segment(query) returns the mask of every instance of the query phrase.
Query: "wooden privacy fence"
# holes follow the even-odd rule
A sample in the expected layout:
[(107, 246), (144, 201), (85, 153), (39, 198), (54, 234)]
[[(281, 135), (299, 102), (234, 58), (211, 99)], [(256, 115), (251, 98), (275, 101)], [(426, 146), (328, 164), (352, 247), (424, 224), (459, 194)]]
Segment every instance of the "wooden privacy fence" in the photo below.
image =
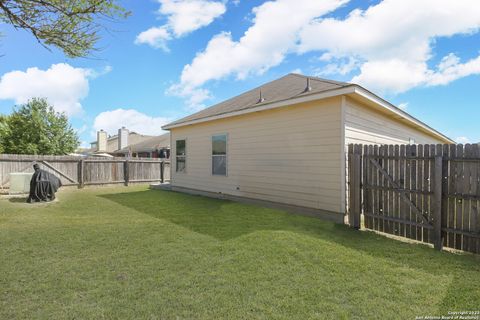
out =
[(122, 158), (109, 158), (87, 157), (83, 158), (67, 156), (16, 155), (12, 155), (0, 154), (0, 188), (3, 189), (9, 188), (10, 173), (17, 172), (29, 172), (33, 173), (33, 164), (38, 163), (40, 167), (54, 174), (61, 179), (63, 185), (82, 187), (88, 185), (114, 184), (121, 183), (125, 184), (143, 182), (163, 182), (170, 179), (170, 162), (158, 159), (146, 158), (134, 158), (130, 159)]
[(351, 227), (362, 228), (361, 217), (363, 213), (363, 227), (365, 228), (433, 244), (437, 250), (447, 247), (480, 254), (480, 146), (471, 144), (463, 145), (348, 145), (348, 219)]

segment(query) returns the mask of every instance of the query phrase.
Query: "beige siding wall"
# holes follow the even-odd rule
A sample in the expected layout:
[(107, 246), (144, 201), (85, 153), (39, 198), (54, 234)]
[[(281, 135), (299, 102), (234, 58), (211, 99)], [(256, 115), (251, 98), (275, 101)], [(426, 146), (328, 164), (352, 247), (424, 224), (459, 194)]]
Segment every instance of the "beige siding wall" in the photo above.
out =
[[(146, 136), (135, 133), (129, 133), (128, 140), (128, 145), (136, 144), (141, 142), (150, 138), (152, 138), (152, 136)], [(107, 141), (107, 152), (113, 152), (117, 150), (118, 150), (118, 137), (114, 137), (116, 138)]]
[[(443, 141), (420, 131), (370, 108), (350, 98), (345, 97), (344, 103), (342, 107), (342, 117), (344, 118), (345, 128), (344, 136), (345, 142), (345, 153), (347, 150), (347, 145), (352, 143), (359, 144), (409, 144), (411, 138), (418, 144), (444, 143)], [(346, 194), (348, 186), (345, 182), (348, 180), (347, 169), (347, 164), (346, 153), (342, 160), (345, 170), (342, 179), (342, 184), (345, 188), (342, 194)], [(344, 195), (342, 198), (342, 207), (344, 207), (347, 200)]]
[(444, 143), (442, 141), (418, 130), (369, 108), (349, 98), (345, 99), (345, 138), (346, 144), (352, 143), (367, 144), (408, 144), (411, 137), (415, 142), (417, 144)]
[[(343, 213), (342, 200), (342, 174), (341, 159), (343, 155), (341, 108), (341, 98), (333, 98), (325, 100), (288, 107), (265, 111), (178, 128), (172, 129), (172, 185), (176, 186), (265, 200)], [(228, 176), (212, 176), (211, 171), (211, 136), (223, 133), (228, 134), (227, 152)], [(175, 173), (175, 141), (184, 137), (187, 141), (187, 166), (186, 173)]]

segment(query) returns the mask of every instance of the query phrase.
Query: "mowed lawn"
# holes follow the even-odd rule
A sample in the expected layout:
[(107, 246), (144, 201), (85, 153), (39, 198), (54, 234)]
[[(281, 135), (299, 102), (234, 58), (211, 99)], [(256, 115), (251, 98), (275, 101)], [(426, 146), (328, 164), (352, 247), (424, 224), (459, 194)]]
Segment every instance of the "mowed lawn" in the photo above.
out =
[(137, 187), (61, 190), (55, 203), (31, 205), (12, 200), (0, 199), (0, 319), (279, 319), (410, 319), (424, 315), (445, 315), (450, 311), (480, 310), (480, 260), (478, 256), (438, 252), (425, 246), (399, 242), (368, 232), (362, 232), (314, 218), (289, 214), (278, 210), (188, 195)]

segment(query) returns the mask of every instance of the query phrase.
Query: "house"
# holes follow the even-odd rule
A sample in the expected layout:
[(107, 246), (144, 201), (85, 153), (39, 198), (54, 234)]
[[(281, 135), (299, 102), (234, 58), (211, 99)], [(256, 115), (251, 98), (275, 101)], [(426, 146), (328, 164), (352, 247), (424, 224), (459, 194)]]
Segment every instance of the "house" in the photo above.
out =
[(132, 157), (155, 158), (170, 158), (170, 135), (171, 134), (167, 133), (159, 136), (154, 136), (137, 143), (128, 145), (122, 149), (114, 151), (114, 154), (118, 156), (126, 156), (131, 155)]
[(172, 160), (171, 185), (172, 190), (199, 193), (214, 196), (220, 194), (233, 198), (247, 198), (312, 209), (337, 221), (342, 222), (345, 213), (346, 163), (345, 150), (348, 143), (372, 144), (455, 143), (449, 138), (359, 85), (294, 74), (289, 74), (283, 77), (196, 113), (168, 124), (162, 128), (171, 132)]
[(129, 145), (129, 144), (133, 144), (138, 143), (145, 140), (154, 137), (152, 136), (139, 134), (135, 132), (130, 131), (124, 127), (118, 129), (118, 135), (108, 136), (104, 130), (97, 131), (97, 140), (90, 143), (91, 145), (91, 149), (100, 152), (112, 153)]
[(118, 134), (113, 136), (108, 137), (107, 132), (101, 130), (97, 132), (97, 141), (91, 142), (90, 155), (94, 156), (99, 154), (104, 155), (119, 156), (148, 157), (168, 157), (170, 152), (170, 142), (169, 133), (159, 136), (142, 135), (131, 131), (123, 127), (118, 130)]

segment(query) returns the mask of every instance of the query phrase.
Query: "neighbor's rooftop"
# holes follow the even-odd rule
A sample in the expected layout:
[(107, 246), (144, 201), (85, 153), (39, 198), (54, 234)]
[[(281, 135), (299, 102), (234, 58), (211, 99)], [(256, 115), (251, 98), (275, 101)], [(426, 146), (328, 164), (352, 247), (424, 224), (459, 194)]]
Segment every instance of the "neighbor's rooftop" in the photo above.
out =
[(159, 148), (170, 147), (170, 133), (168, 133), (158, 136), (154, 136), (135, 144), (132, 144), (122, 149), (114, 151), (117, 153), (140, 152), (148, 152), (157, 150)]

